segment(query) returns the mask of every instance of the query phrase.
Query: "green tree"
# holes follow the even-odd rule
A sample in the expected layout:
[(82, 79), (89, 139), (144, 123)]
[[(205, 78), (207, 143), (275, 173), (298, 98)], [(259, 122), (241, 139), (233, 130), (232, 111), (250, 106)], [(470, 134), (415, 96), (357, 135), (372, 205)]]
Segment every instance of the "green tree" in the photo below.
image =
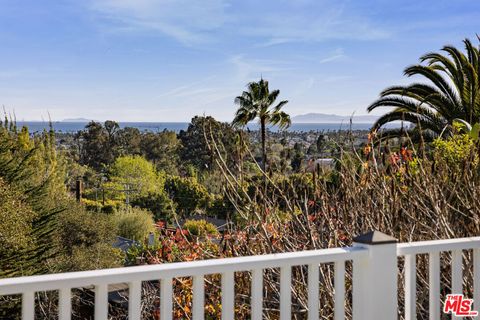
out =
[(163, 182), (158, 174), (153, 164), (141, 156), (129, 156), (118, 157), (109, 169), (109, 177), (115, 188), (119, 190), (124, 190), (125, 187), (132, 191), (130, 192), (137, 196), (143, 196), (161, 190), (163, 185)]
[(198, 209), (202, 209), (207, 208), (211, 199), (210, 195), (205, 187), (196, 180), (198, 179), (191, 177), (184, 178), (177, 176), (168, 176), (165, 183), (165, 189), (171, 198), (177, 205), (183, 216), (187, 216), (193, 214)]
[(125, 127), (125, 128), (118, 130), (116, 140), (120, 147), (122, 155), (141, 155), (142, 151), (141, 144), (142, 146), (143, 134), (137, 128), (129, 127)]
[(150, 161), (154, 163), (158, 170), (160, 170), (171, 173), (176, 173), (178, 169), (179, 150), (181, 146), (181, 143), (177, 136), (177, 134), (173, 131), (164, 130), (164, 131), (156, 133), (150, 132), (143, 133), (140, 144), (142, 154)]
[[(396, 86), (388, 88), (380, 94), (380, 98), (368, 107), (369, 112), (381, 107), (393, 108), (393, 110), (380, 117), (375, 123), (373, 128), (377, 129), (393, 121), (406, 121), (434, 136), (438, 136), (443, 132), (452, 133), (454, 119), (460, 119), (472, 124), (479, 121), (480, 117), (479, 49), (472, 44), (469, 40), (465, 38), (464, 42), (466, 54), (452, 46), (445, 46), (442, 50), (447, 54), (435, 53), (428, 53), (419, 59), (423, 64), (411, 66), (405, 69), (405, 76), (422, 76), (427, 82), (420, 82), (405, 86)], [(391, 129), (386, 132), (386, 136), (398, 136), (402, 134), (402, 129)]]
[(292, 123), (289, 115), (281, 110), (284, 105), (288, 103), (287, 99), (282, 101), (273, 106), (280, 92), (279, 90), (274, 90), (270, 93), (268, 81), (262, 79), (258, 82), (252, 82), (247, 85), (248, 90), (243, 92), (242, 95), (235, 98), (235, 103), (239, 106), (232, 124), (236, 127), (243, 127), (253, 120), (258, 118), (260, 126), (262, 147), (262, 167), (265, 172), (266, 168), (267, 160), (266, 141), (266, 128), (269, 124), (278, 126), (281, 128), (287, 128)]
[(291, 162), (291, 166), (294, 171), (297, 172), (301, 169), (302, 163), (304, 159), (305, 155), (304, 154), (304, 149), (302, 145), (298, 143), (295, 143), (293, 150), (294, 150), (294, 154)]
[(98, 122), (92, 121), (85, 128), (85, 130), (81, 131), (77, 134), (77, 139), (79, 142), (79, 147), (80, 163), (87, 165), (98, 171), (102, 170), (106, 166), (111, 165), (119, 154), (120, 154), (118, 136), (119, 126), (116, 122), (110, 121), (106, 121), (104, 125)]
[[(70, 247), (64, 242), (65, 238), (61, 236), (67, 233), (69, 239), (77, 237), (77, 232), (65, 231), (64, 227), (72, 225), (64, 222), (67, 215), (74, 215), (79, 221), (86, 222), (88, 214), (85, 209), (77, 204), (71, 195), (67, 193), (64, 182), (68, 180), (65, 166), (66, 162), (62, 155), (57, 152), (55, 145), (55, 137), (52, 131), (39, 134), (32, 137), (26, 128), (17, 133), (16, 127), (6, 123), (0, 127), (0, 185), (1, 220), (5, 223), (0, 230), (3, 245), (0, 249), (0, 276), (15, 276), (62, 271), (70, 271), (69, 266), (55, 262), (63, 256), (67, 261), (72, 257), (73, 251), (79, 252), (84, 248), (93, 248), (85, 243)], [(104, 267), (109, 266), (108, 258), (113, 251), (111, 237), (102, 236), (90, 239), (94, 246), (103, 246), (102, 254), (98, 257), (105, 257), (104, 263), (97, 265)], [(90, 232), (95, 233), (99, 224), (91, 224)], [(12, 249), (16, 249), (13, 261), (11, 257)], [(12, 232), (16, 232), (17, 239), (12, 239)]]
[(147, 209), (154, 214), (153, 215), (156, 221), (162, 220), (163, 221), (170, 221), (174, 215), (176, 209), (176, 205), (164, 190), (154, 193), (150, 193), (146, 195), (142, 195), (134, 198), (132, 201), (132, 206), (136, 206), (145, 209)]
[(230, 165), (235, 161), (234, 156), (236, 148), (236, 136), (235, 131), (230, 124), (220, 122), (209, 116), (205, 117), (194, 116), (191, 121), (187, 130), (180, 132), (179, 137), (182, 143), (182, 147), (180, 153), (181, 160), (185, 163), (194, 165), (198, 170), (210, 170), (214, 167), (216, 151), (211, 148), (214, 143), (218, 146), (219, 151)]
[(9, 274), (12, 269), (14, 272), (16, 267), (19, 263), (24, 264), (29, 261), (26, 259), (26, 254), (30, 246), (34, 244), (32, 234), (32, 223), (36, 217), (36, 213), (26, 202), (25, 196), (21, 193), (14, 189), (0, 177), (0, 241), (2, 244), (2, 250), (0, 250), (0, 274)]

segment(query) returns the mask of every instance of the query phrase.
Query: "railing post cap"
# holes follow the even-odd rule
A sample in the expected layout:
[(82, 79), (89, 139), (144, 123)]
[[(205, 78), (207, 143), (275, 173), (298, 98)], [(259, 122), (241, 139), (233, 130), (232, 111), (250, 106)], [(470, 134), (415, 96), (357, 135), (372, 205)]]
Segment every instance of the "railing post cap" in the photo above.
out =
[(393, 237), (383, 233), (379, 231), (371, 231), (364, 234), (358, 236), (353, 239), (353, 242), (358, 243), (372, 245), (386, 244), (397, 243), (398, 241), (397, 239)]

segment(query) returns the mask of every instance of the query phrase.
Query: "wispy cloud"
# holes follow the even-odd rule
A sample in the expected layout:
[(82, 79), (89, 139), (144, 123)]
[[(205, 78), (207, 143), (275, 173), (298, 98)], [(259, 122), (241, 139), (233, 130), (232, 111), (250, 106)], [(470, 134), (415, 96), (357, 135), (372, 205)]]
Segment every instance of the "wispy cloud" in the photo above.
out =
[(108, 28), (112, 31), (147, 31), (158, 32), (174, 38), (179, 41), (187, 45), (205, 41), (209, 39), (208, 32), (221, 27), (226, 20), (225, 10), (226, 6), (223, 0), (204, 0), (200, 1), (190, 0), (179, 0), (175, 1), (167, 0), (91, 0), (90, 7), (100, 17), (108, 22)]
[(344, 52), (343, 49), (339, 48), (340, 49), (337, 49), (330, 55), (320, 60), (319, 63), (322, 64), (331, 62), (343, 59), (347, 57)]
[(346, 6), (344, 1), (337, 1), (333, 2), (320, 0), (318, 1), (305, 1), (298, 3), (285, 1), (281, 2), (283, 6), (281, 11), (269, 10), (257, 10), (258, 14), (250, 18), (253, 23), (245, 23), (246, 27), (240, 28), (240, 32), (253, 37), (261, 37), (264, 39), (260, 46), (270, 46), (294, 42), (316, 42), (330, 40), (371, 40), (384, 39), (390, 37), (390, 33), (385, 27), (373, 23), (366, 13), (352, 8), (354, 6)]
[(344, 1), (333, 2), (320, 0), (316, 1), (280, 1), (282, 5), (274, 6), (268, 2), (262, 2), (247, 0), (241, 3), (235, 4), (235, 8), (229, 5), (228, 0), (121, 0), (90, 0), (90, 7), (105, 23), (107, 30), (119, 32), (149, 31), (162, 33), (188, 45), (201, 43), (212, 39), (214, 33), (216, 37), (228, 36), (242, 37), (263, 40), (258, 46), (267, 47), (292, 42), (316, 42), (334, 39), (339, 40), (351, 39), (358, 40), (365, 40), (382, 39), (390, 36), (389, 32), (384, 28), (373, 23), (365, 12), (353, 9), (349, 6), (344, 5)]
[(237, 80), (244, 82), (250, 81), (254, 78), (259, 78), (261, 75), (278, 73), (292, 69), (292, 67), (288, 65), (288, 63), (284, 61), (275, 60), (271, 59), (250, 59), (243, 55), (239, 54), (240, 55), (235, 55), (229, 58), (229, 62), (233, 65), (236, 71)]

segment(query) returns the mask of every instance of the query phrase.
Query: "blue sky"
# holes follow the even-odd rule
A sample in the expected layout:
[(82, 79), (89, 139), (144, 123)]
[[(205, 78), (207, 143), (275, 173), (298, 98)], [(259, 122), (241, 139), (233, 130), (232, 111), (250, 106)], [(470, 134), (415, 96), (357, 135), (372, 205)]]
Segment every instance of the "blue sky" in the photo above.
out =
[(18, 120), (62, 119), (77, 117), (101, 120), (112, 119), (120, 121), (187, 121), (196, 114), (212, 115), (221, 120), (230, 121), (235, 110), (233, 99), (242, 92), (248, 82), (264, 77), (270, 81), (271, 87), (281, 89), (281, 98), (291, 101), (284, 109), (292, 115), (310, 112), (334, 113), (344, 115), (366, 113), (365, 109), (385, 86), (410, 82), (402, 74), (404, 68), (417, 62), (419, 56), (429, 51), (436, 51), (446, 44), (460, 45), (464, 37), (475, 38), (475, 32), (480, 33), (480, 2), (471, 0), (360, 1), (284, 0), (80, 0), (0, 0), (0, 102), (8, 112), (14, 112)]

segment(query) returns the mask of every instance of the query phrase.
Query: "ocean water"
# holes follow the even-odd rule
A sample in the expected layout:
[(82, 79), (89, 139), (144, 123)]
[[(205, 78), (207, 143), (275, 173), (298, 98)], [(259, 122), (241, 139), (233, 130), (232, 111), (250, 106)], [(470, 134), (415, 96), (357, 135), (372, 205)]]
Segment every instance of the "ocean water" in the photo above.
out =
[[(187, 129), (189, 124), (188, 122), (119, 122), (120, 128), (129, 127), (133, 127), (137, 128), (141, 131), (146, 131), (157, 132), (165, 130), (178, 132)], [(351, 126), (347, 123), (294, 123), (286, 130), (293, 132), (326, 131), (349, 130)], [(88, 122), (52, 122), (53, 127), (56, 132), (67, 133), (74, 133), (84, 129)], [(27, 126), (30, 132), (39, 132), (49, 129), (49, 122), (27, 122), (17, 121), (17, 127)], [(353, 123), (351, 127), (354, 130), (369, 130), (372, 124), (368, 123)], [(255, 122), (246, 126), (251, 130), (258, 130), (259, 126)], [(277, 127), (270, 127), (270, 131), (277, 131)]]

